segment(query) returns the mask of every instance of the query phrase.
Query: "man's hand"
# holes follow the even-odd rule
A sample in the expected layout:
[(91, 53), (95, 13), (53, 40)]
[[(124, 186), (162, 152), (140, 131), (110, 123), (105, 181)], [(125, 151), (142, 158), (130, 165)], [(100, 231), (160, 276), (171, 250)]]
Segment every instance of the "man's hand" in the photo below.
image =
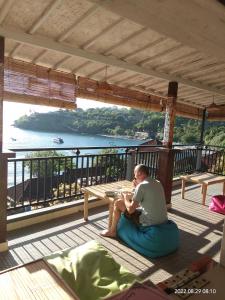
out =
[(131, 202), (132, 200), (132, 196), (134, 195), (130, 192), (125, 192), (127, 193), (122, 193), (124, 201), (127, 202), (125, 201)]
[(136, 179), (133, 179), (132, 183), (134, 188), (135, 187), (139, 184), (138, 183)]
[(128, 192), (126, 193), (122, 193), (125, 205), (127, 210), (129, 214), (133, 213), (139, 205), (140, 204), (136, 201), (133, 201), (133, 193)]

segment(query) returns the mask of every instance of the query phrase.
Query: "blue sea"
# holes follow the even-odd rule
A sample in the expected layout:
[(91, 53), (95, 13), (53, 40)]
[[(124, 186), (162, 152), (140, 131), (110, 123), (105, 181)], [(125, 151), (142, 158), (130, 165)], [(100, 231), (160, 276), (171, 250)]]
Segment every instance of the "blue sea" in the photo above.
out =
[[(114, 137), (110, 137), (97, 135), (89, 135), (73, 133), (65, 133), (41, 132), (28, 130), (24, 130), (16, 128), (12, 126), (7, 126), (4, 131), (3, 140), (4, 141), (3, 146), (5, 150), (9, 149), (40, 148), (44, 148), (53, 147), (57, 148), (72, 147), (70, 148), (105, 146), (122, 146), (137, 145), (144, 141), (132, 139)], [(62, 144), (57, 144), (53, 142), (53, 138), (61, 137), (65, 142)], [(85, 150), (84, 152), (88, 153), (91, 151)], [(21, 157), (21, 154), (16, 155)]]
[[(4, 150), (13, 149), (38, 148), (43, 148), (54, 147), (58, 149), (66, 147), (77, 148), (81, 147), (122, 146), (126, 146), (137, 145), (143, 142), (143, 141), (132, 139), (113, 137), (109, 137), (97, 135), (88, 135), (72, 133), (62, 133), (42, 132), (26, 130), (19, 129), (12, 126), (5, 126), (3, 136), (3, 146)], [(14, 181), (14, 170), (13, 165), (14, 164), (10, 163), (8, 169), (8, 186), (12, 186)], [(81, 151), (81, 154), (94, 154), (99, 152), (101, 150), (92, 150), (86, 149)], [(64, 144), (57, 144), (53, 142), (53, 138), (60, 137), (64, 140)], [(24, 157), (28, 152), (16, 152), (16, 158), (20, 158)], [(21, 182), (21, 169), (18, 165), (17, 174), (17, 178), (18, 182)], [(72, 150), (64, 151), (61, 150), (65, 155), (75, 155), (70, 151)], [(25, 177), (29, 175), (26, 171)]]

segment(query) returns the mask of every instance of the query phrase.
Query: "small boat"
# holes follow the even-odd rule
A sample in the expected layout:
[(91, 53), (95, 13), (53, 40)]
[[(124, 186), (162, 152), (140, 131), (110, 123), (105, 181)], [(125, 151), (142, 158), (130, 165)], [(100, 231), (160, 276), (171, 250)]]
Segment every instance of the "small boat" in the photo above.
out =
[(10, 139), (13, 141), (16, 141), (16, 138), (11, 137)]
[(56, 137), (58, 138), (53, 138), (53, 142), (59, 144), (65, 143), (64, 142), (64, 140), (60, 137)]

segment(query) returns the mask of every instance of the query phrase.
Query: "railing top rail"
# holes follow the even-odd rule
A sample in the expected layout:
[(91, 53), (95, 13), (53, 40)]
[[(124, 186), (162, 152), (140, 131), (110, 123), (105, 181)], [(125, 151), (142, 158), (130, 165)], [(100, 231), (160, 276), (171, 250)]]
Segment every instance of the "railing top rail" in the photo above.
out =
[(225, 146), (221, 146), (208, 144), (203, 144), (205, 145), (199, 144), (174, 144), (172, 145), (173, 149), (175, 147), (200, 147), (204, 148), (209, 147), (217, 148), (221, 148), (225, 149)]
[(225, 146), (221, 146), (209, 145), (204, 145), (205, 148), (210, 147), (216, 148), (225, 149)]
[(70, 150), (88, 150), (107, 149), (121, 149), (126, 148), (130, 149), (141, 148), (147, 148), (149, 147), (154, 148), (159, 147), (164, 148), (164, 146), (162, 145), (125, 145), (121, 146), (103, 146), (77, 147), (61, 147), (57, 148), (53, 147), (41, 148), (14, 148), (8, 149), (11, 151), (16, 152), (20, 152), (39, 151), (48, 151), (53, 150), (57, 151)]
[[(8, 162), (23, 161), (40, 160), (40, 161), (43, 160), (51, 159), (54, 160), (62, 160), (76, 158), (77, 156), (75, 153), (74, 155), (58, 156), (52, 156), (38, 157), (34, 157), (16, 158), (12, 158), (8, 159)], [(110, 153), (100, 154), (96, 154), (92, 153), (94, 154), (89, 154), (79, 155), (79, 158), (90, 158), (95, 157), (112, 156), (118, 156), (127, 155), (124, 153)]]

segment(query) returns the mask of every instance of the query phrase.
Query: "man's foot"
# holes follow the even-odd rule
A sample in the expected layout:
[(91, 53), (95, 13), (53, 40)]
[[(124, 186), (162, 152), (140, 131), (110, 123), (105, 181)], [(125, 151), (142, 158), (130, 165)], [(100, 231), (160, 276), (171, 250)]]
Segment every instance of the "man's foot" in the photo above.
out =
[(115, 238), (116, 237), (116, 233), (112, 232), (107, 229), (105, 230), (104, 230), (99, 234), (104, 237)]

